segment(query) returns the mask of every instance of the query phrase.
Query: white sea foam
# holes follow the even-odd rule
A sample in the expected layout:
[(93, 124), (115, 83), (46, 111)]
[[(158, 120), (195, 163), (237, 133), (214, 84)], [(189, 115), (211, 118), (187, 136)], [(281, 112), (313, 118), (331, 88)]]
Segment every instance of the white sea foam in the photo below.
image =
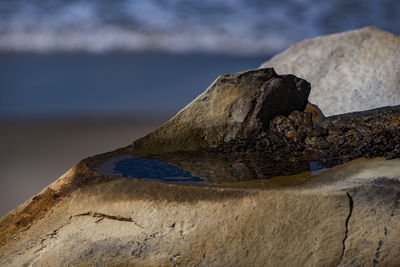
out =
[(103, 52), (113, 50), (135, 51), (152, 50), (179, 52), (190, 52), (194, 51), (245, 54), (272, 53), (283, 49), (300, 40), (324, 34), (342, 31), (369, 25), (373, 25), (400, 34), (400, 0), (364, 1), (335, 0), (329, 1), (307, 0), (254, 1), (238, 0), (203, 1), (185, 0), (171, 0), (167, 1), (149, 0), (144, 1), (128, 0), (101, 1), (72, 0), (68, 1), (56, 0), (33, 1), (29, 0), (1, 0), (0, 5), (0, 51), (35, 51), (39, 52), (76, 51)]

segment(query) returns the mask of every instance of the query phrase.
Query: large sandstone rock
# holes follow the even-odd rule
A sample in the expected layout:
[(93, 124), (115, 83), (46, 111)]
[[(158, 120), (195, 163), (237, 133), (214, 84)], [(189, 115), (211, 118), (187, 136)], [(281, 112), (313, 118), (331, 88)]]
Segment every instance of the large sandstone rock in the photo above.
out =
[[(397, 150), (388, 158), (398, 157), (399, 147), (398, 131), (400, 108), (387, 108), (372, 112), (325, 118), (315, 105), (307, 105), (310, 84), (292, 75), (279, 76), (271, 69), (262, 69), (220, 76), (206, 91), (159, 129), (129, 146), (118, 150), (84, 159), (51, 185), (0, 219), (0, 266), (288, 266), (400, 266), (400, 159), (359, 159), (327, 169), (318, 162), (308, 160), (311, 152), (320, 151), (331, 157), (336, 156), (332, 147), (339, 148), (338, 157), (341, 163), (350, 160), (349, 153), (354, 150), (367, 155), (383, 155), (390, 150)], [(195, 184), (190, 184), (186, 177), (195, 177)], [(151, 161), (151, 165), (139, 164)]]
[(309, 83), (292, 75), (277, 75), (273, 69), (259, 69), (230, 74), (221, 75), (200, 95), (160, 128), (135, 142), (136, 149), (144, 149), (148, 152), (153, 152), (157, 153), (180, 150), (195, 150), (202, 147), (214, 146), (222, 142), (226, 142), (235, 138), (251, 136), (267, 128), (269, 121), (279, 114), (288, 115), (295, 110), (305, 110), (310, 89)]
[(400, 224), (399, 198), (400, 194), (400, 160), (358, 160), (313, 176), (308, 173), (293, 176), (235, 183), (225, 187), (206, 185), (201, 186), (163, 183), (154, 181), (102, 176), (94, 170), (100, 162), (114, 156), (128, 153), (131, 147), (116, 152), (98, 156), (82, 161), (54, 183), (19, 207), (0, 219), (0, 266), (95, 266), (99, 265), (116, 266), (371, 266), (375, 264), (398, 266), (400, 262)]
[(326, 116), (381, 107), (381, 106), (400, 105), (400, 36), (395, 35), (378, 29), (374, 27), (368, 27), (357, 30), (324, 36), (313, 39), (303, 41), (292, 46), (288, 49), (261, 65), (262, 68), (273, 67), (278, 74), (291, 73), (310, 82), (313, 89), (310, 95), (310, 102), (317, 104)]

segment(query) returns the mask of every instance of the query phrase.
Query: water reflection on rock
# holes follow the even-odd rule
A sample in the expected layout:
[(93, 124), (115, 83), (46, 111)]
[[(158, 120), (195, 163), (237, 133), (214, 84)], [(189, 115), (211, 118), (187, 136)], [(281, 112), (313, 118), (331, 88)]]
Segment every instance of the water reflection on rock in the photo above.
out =
[[(123, 154), (109, 158), (99, 164), (95, 169), (103, 175), (153, 180), (175, 183), (198, 184), (206, 184), (227, 185), (242, 182), (268, 180), (274, 177), (278, 177), (274, 182), (281, 182), (279, 177), (287, 176), (291, 176), (289, 180), (284, 181), (285, 184), (297, 184), (301, 181), (307, 180), (327, 169), (320, 163), (307, 158), (290, 158), (266, 156), (254, 158), (250, 157), (246, 158), (227, 158), (221, 155), (205, 151), (187, 152), (180, 151), (178, 152), (156, 155), (137, 155)], [(297, 173), (299, 179), (291, 177)]]
[(149, 157), (169, 162), (200, 177), (204, 177), (208, 183), (217, 184), (223, 184), (257, 180), (268, 179), (281, 176), (289, 176), (304, 173), (302, 176), (310, 177), (327, 168), (315, 161), (311, 162), (311, 158), (288, 158), (280, 157), (279, 159), (265, 155), (265, 157), (229, 158), (222, 155), (204, 151), (186, 152), (179, 152), (171, 153), (160, 155), (152, 155)]
[(145, 158), (135, 157), (127, 154), (108, 159), (101, 164), (96, 170), (104, 175), (143, 179), (156, 180), (165, 182), (184, 183), (199, 183), (205, 181), (198, 176), (193, 176), (191, 172), (185, 171), (173, 165), (163, 161)]

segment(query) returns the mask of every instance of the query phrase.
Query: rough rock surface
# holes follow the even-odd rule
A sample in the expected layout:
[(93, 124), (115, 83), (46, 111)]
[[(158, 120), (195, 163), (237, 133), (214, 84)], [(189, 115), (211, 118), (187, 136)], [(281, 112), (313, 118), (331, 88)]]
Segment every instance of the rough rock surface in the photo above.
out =
[(135, 142), (135, 148), (144, 149), (148, 152), (164, 152), (180, 150), (195, 150), (201, 147), (210, 147), (237, 138), (256, 134), (261, 130), (267, 128), (269, 121), (279, 114), (288, 115), (295, 110), (305, 110), (310, 89), (309, 83), (292, 75), (277, 75), (273, 69), (259, 69), (230, 74), (221, 75), (212, 83), (210, 87), (206, 90), (175, 116), (160, 128)]
[(219, 144), (216, 148), (207, 148), (207, 152), (217, 154), (220, 159), (231, 160), (239, 160), (247, 165), (264, 166), (263, 169), (251, 168), (256, 170), (257, 178), (266, 178), (278, 175), (287, 175), (309, 170), (309, 162), (316, 162), (325, 167), (331, 167), (355, 159), (363, 157), (369, 158), (382, 157), (389, 159), (400, 157), (400, 106), (382, 108), (368, 111), (325, 117), (315, 108), (306, 107), (305, 112), (295, 111), (288, 116), (278, 115), (270, 122), (269, 129), (254, 138), (244, 138), (234, 139), (228, 142)]
[(273, 67), (278, 74), (291, 73), (310, 82), (313, 89), (310, 95), (310, 102), (317, 104), (327, 116), (350, 112), (366, 110), (386, 106), (400, 105), (400, 36), (395, 35), (378, 29), (374, 27), (368, 27), (357, 30), (315, 38), (298, 43), (264, 63), (261, 67)]
[[(360, 113), (329, 117), (325, 117), (318, 107), (306, 102), (310, 87), (308, 83), (291, 75), (279, 76), (271, 69), (260, 69), (220, 77), (201, 95), (162, 127), (128, 147), (82, 160), (64, 175), (41, 192), (0, 219), (0, 266), (299, 266), (400, 266), (400, 164), (399, 129), (400, 107), (392, 107)], [(209, 183), (198, 184), (168, 183), (152, 180), (103, 175), (99, 166), (106, 161), (128, 155), (135, 157), (146, 155), (154, 159), (161, 159), (207, 179)], [(325, 170), (312, 170), (316, 159), (329, 166), (364, 156), (370, 157), (383, 156), (396, 159), (359, 159)]]
[(296, 185), (271, 186), (260, 180), (229, 187), (202, 186), (171, 184), (142, 180), (101, 176), (92, 169), (99, 161), (132, 150), (129, 148), (84, 160), (51, 185), (19, 207), (0, 219), (0, 266), (87, 266), (91, 265), (130, 266), (331, 266), (400, 265), (399, 241), (400, 201), (400, 160), (359, 160), (316, 175)]

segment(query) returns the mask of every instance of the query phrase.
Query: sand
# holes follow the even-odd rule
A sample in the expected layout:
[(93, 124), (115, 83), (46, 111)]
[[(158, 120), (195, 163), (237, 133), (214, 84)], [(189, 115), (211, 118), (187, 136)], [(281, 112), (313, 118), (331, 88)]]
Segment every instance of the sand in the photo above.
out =
[(1, 134), (0, 143), (0, 216), (2, 216), (25, 201), (33, 195), (39, 193), (42, 189), (55, 180), (82, 159), (86, 157), (115, 149), (129, 144), (136, 139), (157, 128), (168, 118), (169, 114), (164, 117), (121, 117), (99, 118), (79, 118), (17, 120), (6, 122), (0, 122), (0, 130)]

